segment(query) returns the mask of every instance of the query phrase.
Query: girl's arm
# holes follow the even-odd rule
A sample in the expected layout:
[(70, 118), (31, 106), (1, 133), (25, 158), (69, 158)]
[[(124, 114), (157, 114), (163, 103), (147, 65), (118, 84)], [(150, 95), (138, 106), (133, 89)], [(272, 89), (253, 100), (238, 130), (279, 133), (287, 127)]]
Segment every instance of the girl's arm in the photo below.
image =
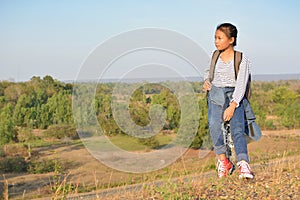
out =
[(208, 64), (209, 64), (207, 68), (205, 68), (204, 73), (204, 77), (203, 77), (204, 79), (203, 88), (205, 91), (209, 91), (211, 88), (211, 82), (209, 80), (209, 75), (211, 62), (213, 54), (214, 53), (211, 53), (210, 58)]
[(243, 54), (243, 57), (240, 65), (239, 70), (237, 77), (235, 89), (232, 98), (233, 96), (232, 102), (235, 102), (238, 107), (241, 100), (242, 100), (245, 94), (246, 89), (249, 76), (250, 72), (251, 63), (249, 59), (245, 56)]
[(240, 66), (237, 78), (236, 83), (235, 89), (233, 94), (233, 98), (230, 103), (230, 104), (225, 110), (223, 114), (223, 120), (225, 121), (229, 121), (232, 117), (234, 113), (236, 107), (238, 107), (240, 102), (244, 96), (245, 94), (246, 89), (250, 71), (250, 66), (251, 64), (248, 58), (244, 56), (243, 57)]

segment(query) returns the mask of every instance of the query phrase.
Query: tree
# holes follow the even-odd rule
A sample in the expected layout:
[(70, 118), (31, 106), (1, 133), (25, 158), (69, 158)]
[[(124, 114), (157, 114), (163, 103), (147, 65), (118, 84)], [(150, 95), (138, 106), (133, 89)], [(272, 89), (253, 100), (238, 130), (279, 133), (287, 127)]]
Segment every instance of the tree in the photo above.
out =
[(24, 94), (21, 96), (20, 96), (18, 100), (13, 113), (13, 117), (14, 123), (18, 126), (27, 126), (26, 122), (25, 121), (26, 116), (30, 115), (29, 114), (29, 109), (32, 105), (31, 99), (26, 95)]
[(8, 101), (14, 104), (16, 103), (20, 95), (22, 95), (23, 91), (23, 88), (21, 83), (19, 84), (15, 84), (15, 83), (10, 85), (4, 89), (4, 94), (6, 101)]
[(13, 111), (13, 107), (11, 103), (9, 103), (1, 110), (0, 115), (0, 144), (6, 144), (10, 142), (18, 140), (17, 139), (17, 131), (15, 128), (13, 121), (12, 115)]
[(50, 98), (49, 98), (47, 102), (47, 106), (44, 107), (43, 111), (44, 113), (40, 114), (43, 116), (47, 115), (46, 111), (47, 112), (51, 113), (48, 117), (50, 116), (49, 123), (54, 124), (66, 124), (73, 123), (73, 119), (71, 105), (71, 99), (70, 94), (67, 94), (63, 91), (62, 91), (57, 94), (55, 94)]
[(164, 129), (175, 130), (178, 128), (180, 119), (180, 114), (181, 114), (178, 102), (176, 97), (169, 89), (163, 88), (161, 92), (158, 94), (154, 94), (152, 97), (151, 101), (151, 105), (159, 104), (160, 105), (165, 109), (166, 109), (167, 117), (167, 119), (165, 123)]

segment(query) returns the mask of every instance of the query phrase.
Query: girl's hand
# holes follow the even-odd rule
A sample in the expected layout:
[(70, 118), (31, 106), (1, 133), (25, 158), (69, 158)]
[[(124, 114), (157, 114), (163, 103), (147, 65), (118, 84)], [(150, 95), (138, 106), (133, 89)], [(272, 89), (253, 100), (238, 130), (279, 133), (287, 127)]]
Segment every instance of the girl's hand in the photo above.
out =
[(204, 81), (203, 88), (205, 91), (209, 91), (211, 88), (211, 84), (209, 80), (207, 79)]
[(228, 106), (224, 112), (223, 117), (224, 122), (225, 121), (230, 121), (233, 116), (235, 109), (237, 105), (235, 102), (231, 102), (229, 106), (229, 108)]

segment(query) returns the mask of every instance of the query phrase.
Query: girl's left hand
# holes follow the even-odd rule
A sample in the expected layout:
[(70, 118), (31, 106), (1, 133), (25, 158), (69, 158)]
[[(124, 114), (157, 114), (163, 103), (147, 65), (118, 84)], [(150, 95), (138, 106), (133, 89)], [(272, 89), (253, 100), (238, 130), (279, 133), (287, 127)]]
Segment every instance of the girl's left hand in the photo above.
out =
[(237, 105), (235, 102), (231, 102), (229, 106), (229, 108), (228, 106), (224, 112), (223, 117), (224, 122), (225, 121), (230, 121), (233, 116), (235, 109)]

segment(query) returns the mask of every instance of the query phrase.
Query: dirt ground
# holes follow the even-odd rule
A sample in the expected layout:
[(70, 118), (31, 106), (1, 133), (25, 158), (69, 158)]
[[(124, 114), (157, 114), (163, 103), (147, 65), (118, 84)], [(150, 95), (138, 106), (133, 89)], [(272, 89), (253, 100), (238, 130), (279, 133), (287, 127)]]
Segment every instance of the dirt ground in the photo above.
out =
[[(53, 173), (43, 174), (3, 174), (0, 178), (0, 182), (8, 182), (8, 191), (10, 199), (18, 199), (22, 198), (27, 199), (39, 198), (53, 195), (57, 191), (51, 190), (51, 186), (58, 184), (68, 183), (77, 188), (78, 192), (84, 192), (94, 190), (99, 190), (107, 188), (112, 188), (116, 186), (125, 185), (160, 179), (164, 177), (175, 177), (181, 174), (186, 173), (190, 175), (202, 173), (210, 170), (214, 170), (215, 155), (211, 151), (203, 158), (199, 159), (199, 150), (194, 149), (190, 149), (177, 161), (166, 168), (151, 173), (139, 174), (121, 172), (110, 168), (104, 165), (93, 157), (82, 144), (70, 145), (65, 145), (54, 145), (50, 148), (41, 148), (37, 150), (40, 158), (57, 158), (67, 164), (67, 169), (64, 174), (57, 174)], [(250, 158), (252, 163), (266, 163), (272, 161), (270, 160), (292, 156), (299, 155), (300, 149), (300, 130), (283, 130), (281, 131), (263, 131), (263, 137), (257, 142), (253, 142), (248, 145)]]

